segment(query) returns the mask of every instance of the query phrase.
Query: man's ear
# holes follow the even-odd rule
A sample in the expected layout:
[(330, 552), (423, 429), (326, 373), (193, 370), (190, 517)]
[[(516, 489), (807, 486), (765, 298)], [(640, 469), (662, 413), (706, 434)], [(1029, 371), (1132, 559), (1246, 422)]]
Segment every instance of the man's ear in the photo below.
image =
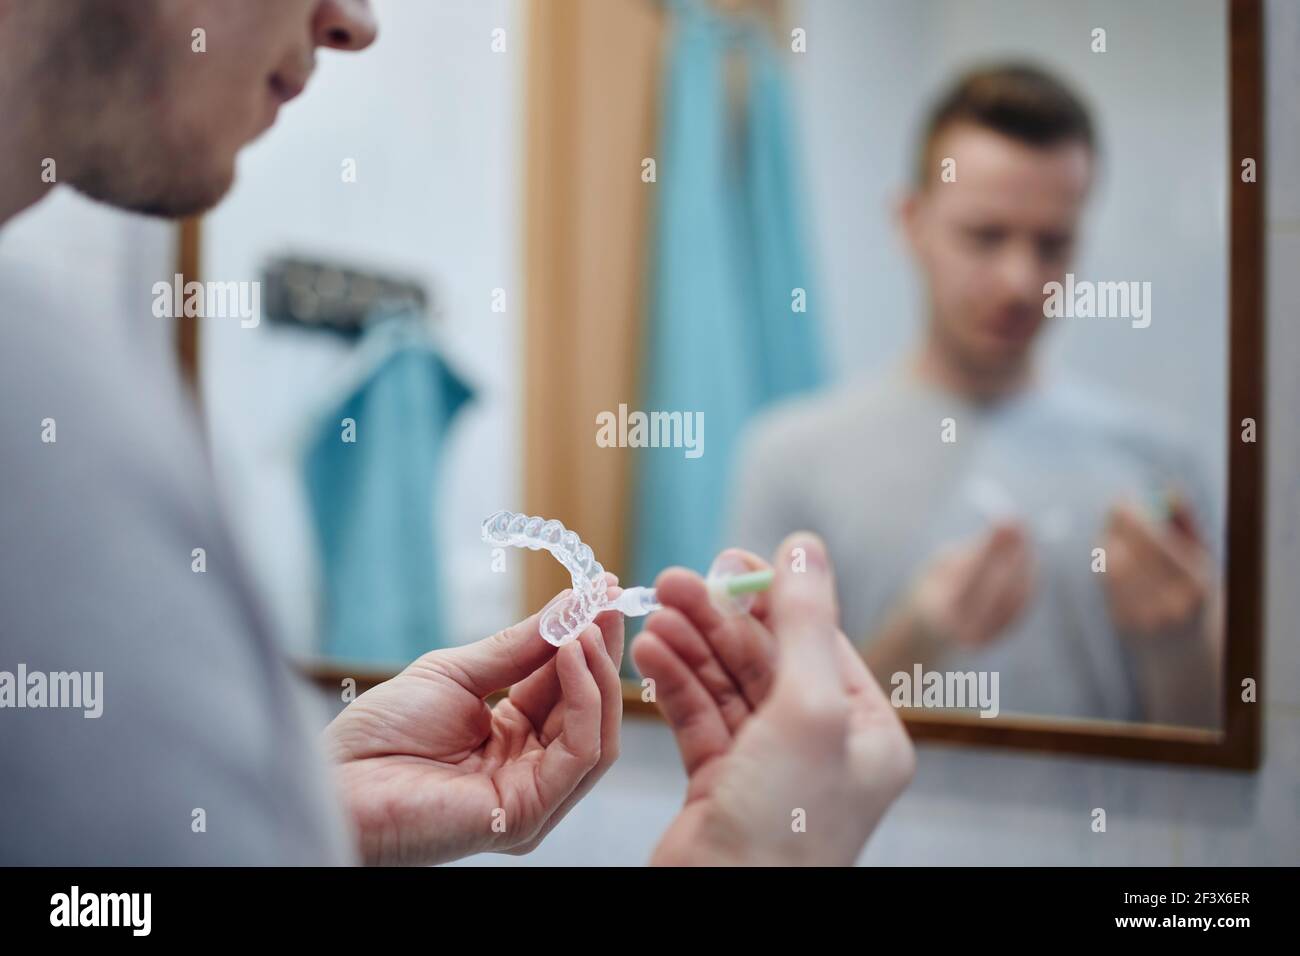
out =
[(900, 235), (913, 257), (919, 257), (921, 252), (924, 210), (926, 196), (915, 187), (910, 187), (896, 203), (894, 219)]

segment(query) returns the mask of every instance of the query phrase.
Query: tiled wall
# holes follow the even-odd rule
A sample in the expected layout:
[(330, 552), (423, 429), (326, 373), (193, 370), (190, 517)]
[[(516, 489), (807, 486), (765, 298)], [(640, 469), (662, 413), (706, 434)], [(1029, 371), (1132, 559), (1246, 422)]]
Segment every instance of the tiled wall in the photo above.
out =
[[(1300, 851), (1300, 281), (1300, 0), (1268, 0), (1266, 30), (1268, 69), (1268, 155), (1261, 171), (1269, 191), (1267, 242), (1269, 269), (1268, 550), (1264, 765), (1256, 775), (927, 746), (921, 749), (917, 779), (879, 828), (863, 857), (867, 864), (1298, 864)], [(468, 863), (561, 864), (642, 864), (679, 805), (684, 783), (673, 741), (661, 723), (628, 719), (621, 762), (530, 857), (475, 857)], [(1107, 809), (1107, 833), (1091, 833), (1091, 808)]]

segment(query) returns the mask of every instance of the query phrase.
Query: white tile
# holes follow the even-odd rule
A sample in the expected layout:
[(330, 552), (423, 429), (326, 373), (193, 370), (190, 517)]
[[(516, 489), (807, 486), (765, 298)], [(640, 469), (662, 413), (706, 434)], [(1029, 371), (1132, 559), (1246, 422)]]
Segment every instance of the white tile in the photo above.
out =
[(1179, 863), (1186, 865), (1226, 866), (1241, 865), (1300, 865), (1300, 710), (1279, 707), (1270, 709), (1265, 719), (1264, 764), (1259, 773), (1251, 775), (1223, 772), (1201, 772), (1193, 785), (1186, 788), (1178, 831)]
[[(868, 846), (862, 861), (869, 865), (1253, 865), (1300, 862), (1300, 710), (1274, 708), (1267, 722), (1264, 769), (1256, 775), (1187, 768), (923, 745), (915, 784), (890, 811)], [(622, 760), (534, 853), (524, 858), (486, 854), (462, 861), (462, 865), (642, 865), (680, 805), (684, 783), (671, 737), (661, 724), (629, 720)], [(1091, 810), (1100, 806), (1107, 810), (1107, 832), (1091, 832)]]
[(1264, 449), (1268, 464), (1267, 550), (1265, 671), (1261, 687), (1265, 702), (1300, 705), (1300, 481), (1300, 285), (1297, 281), (1297, 268), (1300, 264), (1300, 230), (1293, 233), (1274, 232), (1269, 239), (1268, 350), (1269, 357), (1267, 443)]
[(1267, 177), (1269, 220), (1300, 225), (1300, 4), (1293, 0), (1268, 0), (1265, 7), (1265, 67), (1267, 110), (1267, 164), (1263, 174)]
[(459, 865), (490, 866), (644, 866), (662, 834), (681, 807), (686, 781), (672, 736), (663, 722), (640, 717), (629, 717), (625, 718), (620, 759), (593, 789), (547, 837), (533, 853), (521, 857), (497, 854), (482, 854), (459, 861)]
[[(868, 865), (989, 865), (1170, 864), (1173, 859), (1176, 832), (1169, 806), (1180, 783), (1177, 774), (1166, 767), (1072, 758), (1054, 758), (1030, 753), (923, 745), (919, 750), (917, 780), (885, 819), (862, 859)], [(1106, 810), (1106, 833), (1092, 832), (1093, 808)]]

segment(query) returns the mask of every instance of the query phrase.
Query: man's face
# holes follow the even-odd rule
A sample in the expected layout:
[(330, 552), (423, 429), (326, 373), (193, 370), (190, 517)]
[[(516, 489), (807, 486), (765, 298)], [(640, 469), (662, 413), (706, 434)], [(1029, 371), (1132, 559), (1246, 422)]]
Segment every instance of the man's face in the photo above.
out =
[(42, 4), (49, 38), (48, 76), (61, 78), (49, 92), (52, 146), (60, 149), (59, 170), (78, 190), (115, 206), (153, 214), (179, 217), (214, 205), (232, 186), (237, 152), (272, 125), (281, 105), (301, 92), (312, 72), (318, 46), (357, 51), (374, 41), (376, 29), (367, 0), (85, 0)]
[[(942, 133), (933, 146), (937, 179), (905, 203), (903, 217), (909, 241), (927, 283), (934, 334), (947, 354), (972, 374), (990, 379), (1023, 370), (1037, 333), (1043, 325), (1044, 284), (1064, 277), (1075, 250), (1077, 228), (1091, 180), (1091, 157), (1085, 144), (1070, 141), (1048, 148), (1036, 148), (970, 124), (956, 124)], [(942, 182), (937, 176), (939, 158), (956, 159), (955, 182)]]

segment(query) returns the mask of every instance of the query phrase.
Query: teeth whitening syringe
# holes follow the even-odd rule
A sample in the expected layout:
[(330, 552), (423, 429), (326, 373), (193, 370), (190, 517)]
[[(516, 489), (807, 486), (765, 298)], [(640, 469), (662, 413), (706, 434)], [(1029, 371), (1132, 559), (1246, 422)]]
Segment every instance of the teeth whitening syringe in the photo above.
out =
[[(552, 645), (561, 646), (575, 639), (602, 611), (615, 610), (627, 616), (643, 616), (661, 608), (654, 587), (626, 587), (616, 598), (609, 598), (604, 568), (595, 558), (591, 548), (558, 521), (499, 510), (482, 524), (482, 538), (487, 544), (548, 551), (570, 572), (573, 590), (558, 595), (542, 610), (540, 633)], [(730, 614), (746, 612), (752, 604), (754, 595), (769, 588), (773, 580), (773, 570), (727, 574), (715, 564), (706, 581), (711, 598), (720, 611)]]
[[(733, 575), (712, 575), (705, 580), (713, 602), (727, 606), (727, 602), (766, 590), (771, 586), (774, 576), (773, 570), (762, 570)], [(620, 610), (625, 616), (643, 616), (661, 608), (654, 587), (636, 586), (623, 590), (619, 597), (608, 602), (606, 609)]]

